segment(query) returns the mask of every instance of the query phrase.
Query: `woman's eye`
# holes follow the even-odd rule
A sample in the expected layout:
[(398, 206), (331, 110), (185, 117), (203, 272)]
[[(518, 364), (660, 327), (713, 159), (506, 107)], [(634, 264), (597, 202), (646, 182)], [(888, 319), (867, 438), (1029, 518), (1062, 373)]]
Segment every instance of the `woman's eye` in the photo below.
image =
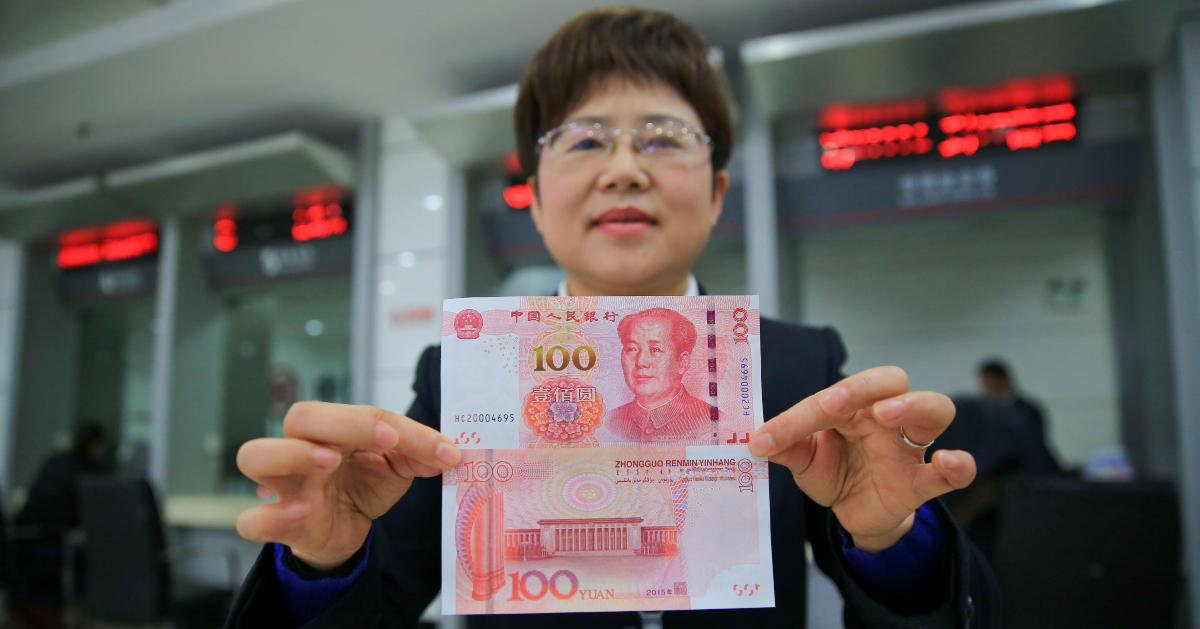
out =
[(678, 149), (682, 146), (681, 142), (675, 138), (663, 136), (655, 136), (644, 143), (647, 151), (656, 151)]
[(572, 142), (569, 146), (568, 151), (584, 151), (597, 149), (603, 146), (600, 142), (593, 138), (585, 138)]

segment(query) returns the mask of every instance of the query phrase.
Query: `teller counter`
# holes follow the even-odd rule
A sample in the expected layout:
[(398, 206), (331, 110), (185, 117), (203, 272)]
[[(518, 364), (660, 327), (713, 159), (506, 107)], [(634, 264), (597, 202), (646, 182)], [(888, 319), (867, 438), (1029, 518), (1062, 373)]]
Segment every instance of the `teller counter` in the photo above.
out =
[[(172, 496), (165, 500), (163, 516), (174, 546), (180, 549), (180, 554), (173, 564), (174, 573), (191, 582), (218, 587), (239, 587), (261, 551), (262, 545), (242, 539), (236, 532), (236, 520), (241, 511), (266, 502), (251, 496), (233, 496), (193, 494)], [(422, 616), (423, 621), (430, 622), (442, 629), (458, 629), (465, 626), (461, 618), (440, 616), (441, 602), (439, 597), (434, 599)]]
[(195, 494), (170, 496), (164, 501), (163, 516), (170, 542), (173, 572), (184, 580), (213, 587), (236, 588), (241, 584), (261, 550), (262, 545), (242, 539), (236, 532), (236, 518), (242, 511), (264, 501), (250, 496), (228, 496)]

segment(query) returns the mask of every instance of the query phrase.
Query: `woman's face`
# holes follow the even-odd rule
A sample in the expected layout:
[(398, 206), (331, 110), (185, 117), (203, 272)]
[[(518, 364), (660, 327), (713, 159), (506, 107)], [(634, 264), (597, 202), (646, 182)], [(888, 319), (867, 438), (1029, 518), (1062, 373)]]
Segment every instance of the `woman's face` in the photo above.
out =
[[(721, 211), (729, 176), (724, 170), (716, 174), (715, 186), (708, 150), (700, 160), (665, 163), (640, 154), (627, 132), (618, 136), (613, 151), (586, 160), (556, 159), (543, 151), (536, 177), (530, 180), (538, 192), (531, 208), (532, 217), (551, 254), (563, 268), (572, 294), (654, 295), (681, 294), (692, 263), (701, 252)], [(699, 117), (693, 108), (671, 88), (662, 84), (644, 84), (618, 79), (599, 84), (582, 103), (566, 115), (566, 123), (583, 119), (596, 120), (610, 126), (628, 129), (665, 118), (681, 121), (692, 129), (700, 129)]]

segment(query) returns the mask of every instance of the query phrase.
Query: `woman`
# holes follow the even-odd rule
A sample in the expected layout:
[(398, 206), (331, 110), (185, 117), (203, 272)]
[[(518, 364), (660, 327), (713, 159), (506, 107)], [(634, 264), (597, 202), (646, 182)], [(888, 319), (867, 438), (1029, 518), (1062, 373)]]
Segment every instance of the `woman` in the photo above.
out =
[[(925, 449), (951, 422), (955, 409), (946, 395), (908, 391), (907, 376), (897, 367), (876, 368), (842, 379), (844, 351), (836, 333), (762, 320), (763, 411), (771, 419), (751, 437), (752, 451), (771, 457), (771, 520), (777, 608), (669, 613), (653, 620), (668, 626), (803, 625), (805, 617), (805, 538), (846, 599), (848, 626), (948, 626), (993, 624), (995, 594), (990, 571), (934, 498), (971, 482), (975, 461), (964, 451), (943, 451), (924, 464)], [(564, 26), (536, 53), (522, 80), (515, 115), (520, 158), (536, 194), (531, 215), (548, 248), (567, 275), (560, 292), (573, 295), (693, 295), (700, 289), (689, 271), (717, 220), (730, 177), (724, 169), (733, 146), (729, 117), (707, 58), (707, 47), (691, 27), (664, 13), (634, 9), (587, 12)], [(244, 586), (231, 618), (231, 625), (298, 624), (311, 620), (315, 626), (411, 625), (439, 589), (440, 472), (459, 463), (462, 454), (438, 432), (440, 353), (430, 347), (418, 363), (414, 402), (406, 417), (374, 408), (313, 403), (296, 404), (285, 420), (285, 438), (251, 440), (239, 450), (239, 468), (281, 500), (245, 511), (237, 523), (241, 536), (268, 544)], [(636, 627), (643, 619), (636, 613), (472, 617), (472, 626)]]

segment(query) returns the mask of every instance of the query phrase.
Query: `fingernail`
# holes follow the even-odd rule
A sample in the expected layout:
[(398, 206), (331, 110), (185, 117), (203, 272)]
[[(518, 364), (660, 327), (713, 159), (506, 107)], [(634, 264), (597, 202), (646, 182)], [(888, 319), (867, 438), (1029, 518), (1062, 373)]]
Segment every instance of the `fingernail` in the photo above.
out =
[(755, 435), (749, 443), (749, 448), (752, 455), (759, 456), (765, 456), (771, 453), (775, 445), (775, 441), (771, 434), (763, 432)]
[(905, 407), (905, 403), (901, 400), (895, 399), (887, 399), (879, 402), (875, 404), (874, 409), (875, 416), (879, 419), (884, 420), (890, 420), (899, 417)]
[(456, 465), (461, 459), (461, 453), (459, 449), (447, 443), (441, 443), (436, 446), (435, 454), (436, 458), (443, 463), (450, 466)]
[(309, 511), (309, 507), (306, 503), (300, 502), (294, 502), (284, 507), (284, 516), (290, 519), (297, 519), (307, 515)]
[(340, 454), (330, 449), (322, 447), (315, 447), (312, 451), (311, 458), (316, 465), (323, 468), (328, 468), (333, 467), (342, 461)]
[(386, 448), (390, 448), (396, 444), (399, 438), (397, 432), (392, 428), (385, 424), (381, 423), (376, 425), (375, 432), (375, 441), (377, 445)]
[(819, 403), (823, 410), (831, 414), (836, 414), (842, 412), (849, 402), (849, 394), (843, 387), (836, 387), (825, 392), (819, 399)]
[(259, 498), (266, 499), (271, 497), (274, 495), (274, 491), (269, 488), (265, 486), (259, 485), (256, 490), (256, 493)]
[(962, 467), (962, 460), (957, 456), (950, 453), (945, 453), (941, 455), (943, 467), (950, 471), (956, 471)]

